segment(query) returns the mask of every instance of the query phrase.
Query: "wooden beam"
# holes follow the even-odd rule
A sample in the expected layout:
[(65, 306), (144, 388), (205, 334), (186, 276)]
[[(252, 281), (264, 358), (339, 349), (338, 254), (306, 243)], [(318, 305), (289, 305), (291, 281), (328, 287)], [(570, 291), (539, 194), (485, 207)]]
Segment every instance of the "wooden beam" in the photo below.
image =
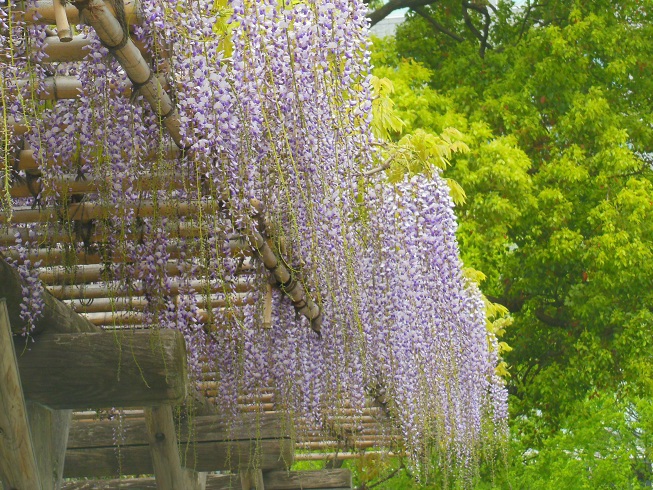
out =
[(42, 490), (36, 456), (31, 435), (25, 402), (12, 337), (10, 320), (5, 299), (0, 301), (0, 480), (6, 489), (25, 490)]
[[(265, 470), (282, 469), (292, 462), (293, 452), (293, 444), (288, 438), (270, 440), (196, 442), (187, 446), (185, 466), (199, 472), (204, 472), (246, 469), (252, 467), (259, 467)], [(97, 477), (115, 477), (121, 474), (132, 475), (153, 474), (153, 467), (148, 445), (131, 446), (67, 450), (64, 471), (64, 478)]]
[(114, 334), (105, 332), (95, 333), (61, 334), (51, 333), (40, 335), (36, 342), (28, 344), (18, 362), (26, 398), (52, 408), (63, 409), (71, 408), (138, 407), (170, 403), (181, 403), (185, 397), (187, 381), (185, 344), (182, 333), (166, 329), (155, 331), (139, 331)]
[(61, 486), (68, 435), (72, 414), (72, 410), (51, 410), (39, 404), (28, 402), (27, 407), (33, 442), (43, 490), (59, 490)]
[(350, 470), (345, 469), (324, 470), (308, 471), (275, 471), (264, 473), (265, 490), (323, 489), (330, 489), (341, 488), (352, 489), (352, 475)]
[[(183, 421), (176, 431), (179, 443), (185, 445), (195, 442), (230, 441), (236, 441), (257, 439), (261, 440), (285, 438), (289, 438), (289, 433), (285, 428), (280, 413), (262, 413), (242, 416), (237, 426), (233, 427), (222, 414), (208, 415), (199, 415)], [(122, 421), (114, 420), (73, 420), (71, 427), (68, 442), (68, 449), (78, 449), (82, 450), (100, 447), (113, 446), (116, 433), (121, 433), (122, 446), (148, 446), (148, 440), (147, 429), (143, 415), (126, 418)]]
[[(57, 299), (48, 292), (44, 291), (42, 297), (44, 305), (41, 314), (36, 320), (32, 334), (36, 335), (45, 331), (65, 333), (84, 332), (95, 332), (100, 330), (94, 325)], [(0, 259), (0, 296), (5, 298), (12, 331), (16, 334), (21, 334), (26, 325), (21, 318), (22, 289), (23, 281), (16, 270), (3, 259)]]
[[(346, 469), (336, 469), (334, 470), (300, 471), (272, 471), (263, 473), (263, 482), (266, 490), (339, 490), (352, 488), (352, 479), (351, 472)], [(154, 478), (141, 478), (137, 479), (102, 480), (71, 482), (65, 484), (62, 490), (110, 490), (121, 489), (156, 490), (156, 484)], [(205, 490), (233, 490), (239, 487), (241, 483), (240, 476), (232, 474), (208, 475)]]
[[(243, 418), (241, 424), (233, 430), (221, 415), (209, 415), (195, 416), (183, 422), (176, 430), (181, 451), (182, 465), (200, 472), (244, 469), (258, 467), (264, 469), (283, 469), (290, 465), (293, 459), (293, 445), (285, 430), (278, 414), (251, 414)], [(152, 474), (153, 468), (149, 448), (147, 427), (144, 418), (129, 417), (121, 421), (91, 421), (75, 420), (71, 426), (66, 457), (65, 477), (115, 477), (120, 473), (126, 475)], [(121, 448), (115, 447), (115, 434), (120, 434)]]
[[(169, 404), (157, 407), (145, 408), (145, 421), (147, 428), (148, 439), (156, 483), (157, 490), (175, 490), (179, 489), (196, 490), (201, 490), (201, 485), (196, 472), (182, 467), (178, 450), (178, 446), (172, 409)], [(206, 482), (206, 473), (202, 480)]]

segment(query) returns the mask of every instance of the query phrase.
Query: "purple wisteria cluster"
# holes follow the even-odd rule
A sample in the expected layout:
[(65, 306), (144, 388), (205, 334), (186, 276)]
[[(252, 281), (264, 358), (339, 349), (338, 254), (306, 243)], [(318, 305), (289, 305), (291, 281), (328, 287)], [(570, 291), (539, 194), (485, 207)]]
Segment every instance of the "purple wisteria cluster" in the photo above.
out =
[[(488, 432), (505, 432), (506, 391), (494, 371), (497, 361), (497, 342), (486, 331), (483, 301), (477, 289), (463, 279), (455, 235), (455, 218), (446, 183), (437, 175), (390, 185), (377, 174), (372, 183), (361, 174), (373, 164), (366, 6), (362, 1), (345, 0), (298, 2), (271, 0), (194, 1), (142, 0), (134, 36), (151, 50), (152, 63), (176, 101), (187, 151), (170, 157), (168, 137), (138, 92), (130, 94), (129, 80), (90, 27), (78, 26), (89, 41), (88, 54), (82, 63), (48, 63), (42, 59), (43, 32), (34, 27), (0, 24), (0, 33), (9, 32), (16, 57), (0, 57), (6, 101), (4, 107), (16, 121), (29, 119), (33, 129), (25, 138), (41, 163), (43, 192), (32, 200), (14, 200), (14, 208), (33, 204), (56, 209), (52, 219), (30, 226), (36, 237), (29, 245), (77, 256), (101, 255), (103, 271), (95, 286), (105, 287), (109, 296), (138, 302), (142, 326), (179, 329), (185, 335), (193, 380), (201, 382), (204, 371), (214, 373), (219, 402), (234, 412), (239, 396), (274, 391), (279, 404), (294, 417), (296, 430), (320, 430), (332, 436), (336, 419), (345, 410), (355, 418), (371, 403), (384, 408), (392, 431), (401, 433), (401, 447), (418, 463), (437, 450), (468, 462)], [(274, 289), (268, 306), (269, 273), (257, 259), (229, 248), (229, 237), (247, 237), (263, 223), (271, 246), (323, 311), (321, 337), (317, 336), (279, 288)], [(85, 89), (79, 98), (50, 104), (39, 101), (40, 86), (27, 98), (11, 80), (31, 77), (37, 65), (39, 77), (52, 74), (78, 77)], [(98, 184), (82, 200), (68, 191), (65, 179)], [(83, 204), (93, 215), (69, 213), (65, 210)], [(263, 328), (266, 305), (271, 309), (272, 328)], [(7, 143), (15, 149), (19, 139), (7, 129)], [(26, 225), (13, 224), (10, 231), (25, 235)], [(36, 41), (19, 45), (28, 29)], [(74, 275), (81, 263), (64, 264)], [(30, 314), (38, 314), (38, 305), (28, 302)], [(264, 203), (261, 217), (253, 202)], [(5, 172), (9, 172), (11, 158), (5, 157)]]

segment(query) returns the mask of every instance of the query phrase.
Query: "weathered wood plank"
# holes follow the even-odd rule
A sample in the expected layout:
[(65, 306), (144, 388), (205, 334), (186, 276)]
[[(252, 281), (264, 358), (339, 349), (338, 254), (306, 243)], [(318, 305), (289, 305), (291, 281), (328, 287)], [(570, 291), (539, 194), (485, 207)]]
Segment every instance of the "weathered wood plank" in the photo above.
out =
[(39, 477), (39, 471), (32, 441), (26, 407), (21, 384), (13, 342), (9, 315), (5, 299), (1, 299), (0, 304), (0, 480), (5, 488), (20, 490), (38, 490), (42, 488)]
[[(337, 470), (297, 471), (272, 471), (263, 473), (263, 482), (266, 490), (339, 490), (352, 488), (352, 482), (351, 471), (344, 469)], [(157, 488), (153, 478), (142, 478), (138, 479), (101, 480), (65, 483), (63, 490), (107, 490), (124, 489), (153, 490)], [(206, 490), (241, 490), (241, 477), (237, 474), (228, 474), (224, 475), (207, 475)]]
[[(252, 468), (260, 468), (266, 470), (283, 469), (292, 463), (294, 450), (292, 442), (288, 439), (222, 442), (203, 442), (188, 446), (186, 451), (182, 454), (182, 464), (199, 472), (234, 470)], [(137, 446), (110, 447), (87, 449), (67, 449), (64, 471), (64, 478), (92, 477), (115, 477), (121, 475), (134, 475), (153, 474), (152, 460), (147, 444)]]
[(67, 441), (72, 414), (72, 410), (51, 410), (38, 404), (27, 402), (28, 416), (36, 458), (43, 490), (58, 490), (61, 486)]
[[(77, 481), (71, 481), (64, 483), (61, 490), (157, 490), (157, 484), (155, 478), (134, 478), (132, 479), (93, 480)], [(204, 484), (209, 484), (218, 477), (231, 477), (235, 480), (238, 475), (209, 475), (208, 478), (204, 472)], [(237, 488), (239, 487), (219, 486), (220, 489), (227, 488)], [(222, 478), (221, 485), (226, 480)], [(202, 489), (207, 490), (209, 486)]]
[(352, 478), (351, 471), (347, 469), (324, 469), (326, 470), (306, 471), (272, 471), (264, 474), (265, 490), (280, 490), (309, 489), (346, 488), (348, 489), (352, 487)]
[[(288, 438), (290, 433), (282, 427), (280, 415), (276, 414), (264, 413), (260, 414), (247, 414), (236, 427), (230, 430), (231, 425), (226, 421), (222, 415), (210, 415), (194, 416), (182, 422), (177, 431), (180, 444), (186, 444), (192, 441), (200, 442)], [(82, 420), (75, 420), (71, 427), (68, 442), (68, 449), (101, 447), (114, 446), (114, 433), (120, 433), (124, 445), (144, 445), (148, 444), (147, 431), (144, 418), (126, 418), (121, 422), (117, 420), (88, 421)]]
[(263, 479), (263, 473), (261, 469), (253, 469), (249, 470), (245, 470), (240, 472), (241, 485), (242, 490), (264, 490), (265, 487)]
[[(53, 296), (45, 289), (42, 296), (44, 304), (41, 314), (36, 320), (32, 334), (36, 335), (45, 331), (64, 333), (87, 332), (96, 332), (101, 330)], [(16, 334), (21, 334), (26, 325), (20, 316), (22, 297), (22, 280), (18, 274), (4, 259), (0, 259), (0, 297), (5, 297), (12, 331)]]
[(156, 483), (157, 490), (174, 490), (178, 489), (199, 490), (201, 485), (195, 472), (182, 467), (179, 455), (173, 414), (171, 406), (165, 405), (157, 407), (145, 408), (145, 422), (147, 427), (148, 439)]
[(23, 352), (18, 361), (25, 398), (55, 409), (121, 407), (139, 407), (169, 403), (173, 404), (180, 403), (185, 398), (187, 381), (185, 344), (182, 333), (171, 330), (153, 331), (127, 331), (114, 333), (43, 334)]

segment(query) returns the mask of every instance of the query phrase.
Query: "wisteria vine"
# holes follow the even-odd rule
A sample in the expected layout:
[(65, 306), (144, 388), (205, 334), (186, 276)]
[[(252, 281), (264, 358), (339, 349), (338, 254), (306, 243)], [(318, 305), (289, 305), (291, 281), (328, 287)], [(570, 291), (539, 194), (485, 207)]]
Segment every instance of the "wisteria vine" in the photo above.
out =
[[(401, 435), (401, 446), (415, 462), (425, 462), (436, 450), (470, 463), (488, 433), (505, 434), (506, 391), (494, 371), (499, 358), (495, 339), (487, 332), (481, 293), (463, 278), (455, 236), (456, 224), (447, 185), (437, 172), (390, 185), (379, 172), (366, 179), (362, 175), (374, 165), (374, 138), (370, 129), (372, 103), (365, 3), (359, 0), (305, 1), (258, 0), (204, 1), (141, 0), (138, 5), (140, 21), (131, 35), (147, 48), (152, 66), (165, 81), (178, 107), (187, 152), (170, 154), (169, 138), (137, 91), (129, 97), (130, 81), (91, 29), (80, 24), (77, 31), (89, 41), (84, 61), (51, 63), (43, 56), (46, 32), (42, 25), (22, 21), (9, 9), (0, 10), (2, 117), (5, 195), (32, 175), (14, 164), (18, 150), (32, 148), (39, 164), (41, 188), (31, 198), (6, 196), (4, 250), (30, 285), (41, 270), (31, 257), (43, 252), (69, 258), (57, 266), (69, 272), (84, 297), (80, 257), (99, 256), (103, 274), (92, 286), (105, 288), (109, 298), (139, 298), (142, 326), (179, 329), (185, 336), (193, 380), (200, 384), (207, 369), (215, 375), (219, 402), (233, 409), (240, 395), (273, 390), (300, 430), (333, 431), (333, 422), (344, 408), (356, 415), (372, 402), (387, 411), (389, 425)], [(264, 217), (271, 245), (324, 311), (321, 337), (316, 336), (278, 288), (272, 295), (272, 328), (262, 328), (269, 275), (257, 259), (229, 248), (229, 238), (255, 228), (253, 200), (264, 203)], [(40, 101), (46, 76), (74, 76), (84, 88), (77, 100)], [(9, 215), (33, 206), (57, 209), (53, 219), (22, 225)], [(25, 321), (31, 322), (39, 309), (37, 287), (26, 292)], [(81, 200), (65, 182), (97, 183)], [(67, 213), (71, 205), (93, 206), (92, 217)], [(16, 129), (22, 122), (31, 129), (24, 136)]]

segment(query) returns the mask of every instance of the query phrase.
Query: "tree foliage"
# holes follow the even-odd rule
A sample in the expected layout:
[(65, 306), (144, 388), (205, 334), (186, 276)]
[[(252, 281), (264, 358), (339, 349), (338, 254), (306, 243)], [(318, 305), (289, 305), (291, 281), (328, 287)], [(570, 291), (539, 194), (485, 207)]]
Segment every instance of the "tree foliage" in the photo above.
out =
[(513, 350), (503, 349), (510, 368), (510, 388), (518, 464), (512, 471), (513, 484), (541, 481), (531, 488), (632, 488), (651, 479), (651, 467), (642, 438), (647, 430), (632, 425), (650, 416), (653, 304), (651, 285), (653, 274), (653, 175), (650, 156), (653, 150), (651, 46), (653, 1), (583, 2), (570, 0), (542, 3), (527, 2), (521, 10), (501, 1), (493, 11), (487, 50), (482, 54), (451, 3), (439, 1), (428, 8), (459, 40), (436, 29), (421, 15), (410, 15), (393, 40), (376, 41), (375, 50), (376, 75), (389, 78), (394, 83), (396, 109), (408, 132), (425, 131), (438, 136), (447, 127), (456, 127), (470, 152), (453, 155), (451, 168), (445, 173), (462, 186), (468, 199), (456, 209), (460, 221), (458, 236), (465, 264), (485, 274), (482, 289), (488, 298), (509, 308), (513, 320), (503, 339)]

